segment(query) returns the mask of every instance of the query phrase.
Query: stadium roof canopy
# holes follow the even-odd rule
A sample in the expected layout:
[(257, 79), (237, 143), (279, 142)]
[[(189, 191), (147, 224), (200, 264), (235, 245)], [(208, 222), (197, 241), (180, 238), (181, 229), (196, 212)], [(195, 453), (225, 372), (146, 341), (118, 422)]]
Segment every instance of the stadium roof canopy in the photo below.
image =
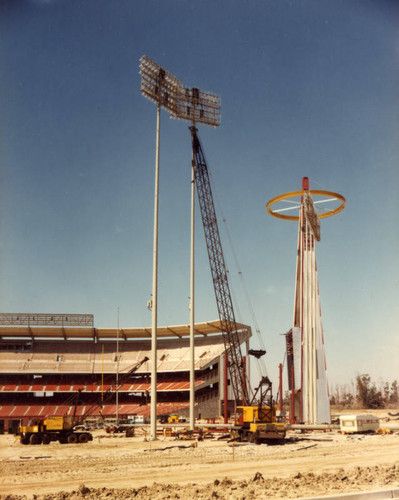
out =
[[(83, 327), (68, 327), (24, 326), (0, 326), (0, 339), (5, 338), (18, 338), (47, 339), (51, 338), (68, 340), (79, 339), (91, 339), (95, 340), (110, 339), (116, 339), (118, 335), (121, 340), (140, 339), (151, 338), (151, 327), (125, 328), (105, 328)], [(190, 332), (190, 324), (170, 326), (157, 327), (158, 338), (164, 338), (177, 337), (181, 338), (189, 336)], [(195, 335), (204, 337), (220, 333), (223, 331), (220, 320), (197, 323), (194, 326)], [(251, 335), (251, 327), (237, 322), (238, 330)]]

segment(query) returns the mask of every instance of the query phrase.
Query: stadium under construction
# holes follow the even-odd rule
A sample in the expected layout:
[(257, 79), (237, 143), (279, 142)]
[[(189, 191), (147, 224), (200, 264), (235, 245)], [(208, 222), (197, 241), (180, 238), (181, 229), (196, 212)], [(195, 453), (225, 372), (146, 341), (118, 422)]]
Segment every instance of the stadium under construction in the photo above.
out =
[[(147, 421), (149, 415), (151, 378), (149, 357), (151, 328), (97, 328), (89, 325), (93, 317), (88, 315), (7, 314), (2, 313), (0, 319), (0, 430), (14, 432), (20, 422), (47, 416), (84, 415), (89, 411), (90, 417), (131, 419), (141, 416), (140, 421)], [(195, 418), (211, 419), (232, 411), (234, 402), (229, 386), (229, 380), (221, 326), (219, 320), (195, 324)], [(189, 404), (189, 325), (158, 327), (158, 346), (157, 415), (175, 414), (187, 417)], [(240, 339), (248, 351), (251, 327), (239, 324)], [(132, 373), (130, 368), (146, 358), (142, 365)], [(65, 325), (59, 324), (60, 317)], [(120, 384), (115, 380), (120, 376)]]
[[(163, 415), (174, 414), (187, 417), (192, 432), (197, 418), (213, 419), (222, 416), (225, 424), (230, 415), (239, 413), (241, 440), (281, 439), (278, 427), (283, 409), (283, 370), (280, 364), (279, 395), (279, 416), (273, 399), (272, 384), (263, 368), (258, 386), (251, 388), (249, 354), (260, 361), (267, 352), (260, 337), (260, 349), (250, 349), (251, 328), (236, 321), (228, 272), (219, 230), (208, 167), (197, 129), (198, 124), (216, 127), (220, 125), (220, 98), (213, 94), (185, 86), (172, 74), (144, 55), (140, 60), (141, 93), (156, 105), (156, 127), (152, 291), (149, 305), (152, 327), (120, 328), (118, 311), (118, 328), (95, 328), (93, 315), (75, 314), (4, 313), (0, 315), (0, 428), (14, 430), (23, 419), (39, 419), (49, 416), (71, 416), (76, 424), (87, 416), (148, 419), (150, 424), (150, 440), (156, 440), (158, 418)], [(293, 327), (286, 336), (287, 381), (291, 392), (290, 423), (322, 424), (330, 423), (330, 418), (324, 344), (319, 297), (315, 247), (320, 238), (319, 220), (341, 211), (345, 205), (345, 198), (337, 193), (309, 189), (309, 180), (304, 176), (301, 190), (280, 195), (269, 201), (266, 208), (276, 218), (298, 221), (298, 244)], [(191, 166), (191, 201), (189, 325), (158, 326), (158, 241), (160, 113), (162, 107), (173, 118), (188, 121), (192, 149)], [(195, 199), (197, 195), (219, 320), (199, 323), (195, 321)], [(318, 207), (331, 202), (338, 206), (324, 211)], [(280, 202), (292, 204), (275, 207)], [(313, 202), (315, 196), (325, 197)], [(299, 213), (287, 215), (292, 210)]]

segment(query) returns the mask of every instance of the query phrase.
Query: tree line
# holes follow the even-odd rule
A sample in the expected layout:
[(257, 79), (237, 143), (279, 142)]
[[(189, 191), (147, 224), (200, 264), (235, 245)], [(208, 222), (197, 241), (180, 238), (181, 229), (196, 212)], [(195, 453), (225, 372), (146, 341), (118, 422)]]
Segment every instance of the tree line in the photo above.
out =
[(360, 407), (365, 408), (383, 408), (396, 407), (399, 402), (399, 390), (398, 381), (380, 383), (378, 386), (371, 378), (369, 374), (359, 374), (349, 388), (347, 385), (337, 385), (330, 395), (330, 404), (350, 408)]

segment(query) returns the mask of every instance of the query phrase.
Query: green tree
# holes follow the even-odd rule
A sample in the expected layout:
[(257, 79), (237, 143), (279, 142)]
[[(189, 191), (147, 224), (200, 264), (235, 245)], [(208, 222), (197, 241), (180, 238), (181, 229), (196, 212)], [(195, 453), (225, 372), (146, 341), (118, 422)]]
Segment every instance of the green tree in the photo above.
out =
[(381, 391), (378, 391), (376, 385), (371, 382), (371, 378), (369, 374), (363, 374), (356, 377), (357, 398), (360, 404), (365, 408), (379, 408), (384, 407), (384, 403), (383, 398)]
[(384, 401), (386, 403), (388, 403), (390, 400), (390, 386), (389, 382), (385, 382), (383, 389)]
[(348, 392), (344, 394), (342, 398), (342, 402), (343, 406), (347, 408), (351, 408), (353, 406), (354, 400), (354, 395)]
[(399, 381), (395, 380), (391, 383), (390, 397), (389, 399), (390, 403), (394, 403), (395, 404), (399, 403), (399, 397), (398, 382)]

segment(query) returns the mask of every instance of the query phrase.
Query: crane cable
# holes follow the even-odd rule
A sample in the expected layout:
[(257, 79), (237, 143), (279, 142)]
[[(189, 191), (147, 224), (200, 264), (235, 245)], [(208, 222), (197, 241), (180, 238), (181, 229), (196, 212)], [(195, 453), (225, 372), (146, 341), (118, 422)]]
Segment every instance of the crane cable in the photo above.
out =
[[(238, 262), (237, 256), (234, 249), (231, 237), (228, 226), (227, 221), (222, 214), (222, 220), (225, 226), (227, 238), (229, 242), (237, 272), (240, 279), (240, 283), (244, 293), (249, 311), (254, 325), (258, 343), (259, 347), (266, 351), (265, 345), (257, 319), (251, 299), (249, 293), (244, 276)], [(265, 361), (263, 357), (257, 359), (257, 364), (261, 371), (258, 376), (267, 375), (267, 370)]]
[[(217, 196), (214, 189), (214, 197), (224, 225), (227, 238), (233, 258), (237, 273), (240, 279), (240, 283), (244, 293), (249, 311), (256, 331), (258, 344), (262, 349), (266, 351), (265, 345), (256, 316), (249, 292), (241, 269), (238, 260), (234, 247), (227, 221), (225, 217)], [(257, 369), (261, 378), (263, 375), (267, 375), (267, 369), (265, 361), (263, 358), (257, 358)], [(211, 184), (215, 185), (213, 180)], [(239, 310), (238, 306), (236, 310)]]

